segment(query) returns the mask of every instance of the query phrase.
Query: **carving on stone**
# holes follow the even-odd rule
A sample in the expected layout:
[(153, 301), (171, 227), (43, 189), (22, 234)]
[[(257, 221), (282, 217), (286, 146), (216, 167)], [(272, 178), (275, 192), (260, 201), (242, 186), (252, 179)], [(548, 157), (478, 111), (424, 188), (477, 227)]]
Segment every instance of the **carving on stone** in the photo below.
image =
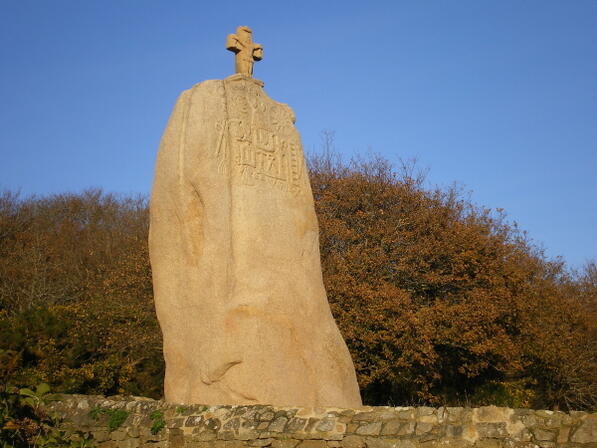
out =
[(252, 31), (249, 27), (241, 26), (236, 29), (236, 34), (232, 34), (228, 35), (226, 43), (226, 49), (235, 53), (235, 72), (244, 75), (251, 77), (253, 74), (253, 67), (254, 61), (260, 61), (263, 57), (263, 46), (252, 41)]
[(149, 244), (156, 310), (163, 336), (166, 371), (164, 383), (166, 401), (180, 403), (227, 404), (265, 403), (293, 406), (359, 406), (361, 402), (353, 364), (350, 355), (331, 314), (321, 275), (317, 220), (299, 133), (294, 126), (294, 115), (290, 107), (272, 100), (263, 91), (261, 82), (240, 72), (225, 79), (201, 82), (181, 95), (167, 125), (159, 149), (151, 198)]
[(293, 193), (298, 193), (304, 180), (304, 174), (300, 144), (295, 135), (290, 131), (294, 122), (294, 115), (288, 106), (277, 103), (264, 96), (260, 85), (240, 83), (238, 78), (233, 77), (224, 81), (226, 87), (224, 89), (227, 107), (227, 119), (216, 122), (215, 126), (218, 133), (218, 141), (215, 152), (218, 163), (218, 171), (222, 174), (228, 174), (232, 169), (238, 172), (244, 185), (256, 185), (256, 181), (263, 182)]

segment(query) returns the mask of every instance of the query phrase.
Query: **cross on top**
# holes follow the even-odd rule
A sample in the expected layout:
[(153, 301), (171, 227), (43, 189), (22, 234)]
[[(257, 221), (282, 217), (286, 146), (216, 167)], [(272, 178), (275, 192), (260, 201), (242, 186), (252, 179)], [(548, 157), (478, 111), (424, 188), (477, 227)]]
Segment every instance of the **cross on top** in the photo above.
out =
[(253, 67), (254, 61), (258, 61), (262, 59), (263, 55), (263, 46), (252, 42), (252, 31), (249, 27), (241, 26), (236, 29), (236, 34), (232, 34), (228, 35), (226, 43), (226, 49), (235, 53), (235, 65), (236, 73), (242, 74), (251, 77), (253, 73)]

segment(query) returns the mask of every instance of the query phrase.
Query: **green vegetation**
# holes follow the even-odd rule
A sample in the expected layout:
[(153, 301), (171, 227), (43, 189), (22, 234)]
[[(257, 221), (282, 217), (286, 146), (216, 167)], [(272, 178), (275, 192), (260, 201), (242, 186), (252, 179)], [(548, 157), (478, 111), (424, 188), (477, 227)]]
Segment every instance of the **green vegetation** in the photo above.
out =
[(96, 420), (100, 420), (100, 417), (104, 415), (108, 417), (108, 427), (109, 431), (113, 431), (120, 427), (126, 420), (130, 413), (122, 409), (116, 409), (96, 407), (89, 412), (90, 417)]
[(25, 388), (20, 389), (6, 385), (0, 386), (0, 448), (89, 448), (93, 447), (92, 435), (80, 431), (68, 432), (58, 428), (60, 420), (44, 411), (43, 406), (57, 397), (50, 393), (49, 384), (41, 383), (35, 389)]
[[(360, 163), (342, 163), (329, 156), (310, 159), (311, 180), (321, 232), (320, 239), (324, 280), (332, 310), (352, 354), (366, 404), (499, 405), (568, 409), (595, 409), (597, 402), (597, 265), (589, 262), (582, 272), (570, 272), (560, 260), (549, 260), (505, 215), (474, 206), (455, 189), (424, 189), (424, 179), (406, 167), (395, 171), (384, 159), (372, 158)], [(82, 193), (26, 198), (5, 191), (0, 198), (0, 382), (20, 387), (45, 382), (58, 392), (93, 394), (129, 394), (161, 398), (163, 367), (160, 333), (153, 305), (147, 242), (148, 210), (145, 198), (119, 197), (93, 190)]]
[(145, 199), (119, 198), (96, 191), (21, 200), (11, 193), (0, 194), (0, 349), (6, 350), (1, 379), (18, 386), (48, 382), (57, 392), (113, 395), (118, 394), (143, 395), (158, 399), (162, 392), (163, 363), (160, 332), (155, 315), (147, 248), (147, 205)]
[(150, 429), (152, 434), (155, 435), (162, 429), (164, 428), (166, 423), (164, 419), (164, 415), (163, 411), (159, 410), (154, 410), (156, 411), (151, 412), (149, 416), (149, 417), (152, 421), (152, 425)]

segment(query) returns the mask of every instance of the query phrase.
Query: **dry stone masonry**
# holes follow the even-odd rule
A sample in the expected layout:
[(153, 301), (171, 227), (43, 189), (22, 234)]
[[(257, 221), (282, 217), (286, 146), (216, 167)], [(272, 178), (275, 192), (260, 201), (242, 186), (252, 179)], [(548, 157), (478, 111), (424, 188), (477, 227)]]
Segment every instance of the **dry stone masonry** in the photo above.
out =
[[(64, 418), (66, 427), (92, 432), (98, 448), (227, 448), (254, 447), (291, 448), (451, 448), (593, 448), (597, 447), (597, 413), (575, 412), (566, 413), (542, 410), (515, 409), (495, 407), (467, 408), (445, 407), (363, 407), (356, 409), (324, 408), (276, 407), (263, 405), (241, 406), (225, 406), (179, 405), (139, 398), (75, 396), (65, 396), (62, 400), (51, 404), (51, 410)], [(124, 422), (116, 429), (109, 431), (109, 412), (104, 412), (98, 420), (90, 417), (102, 410), (123, 410)]]

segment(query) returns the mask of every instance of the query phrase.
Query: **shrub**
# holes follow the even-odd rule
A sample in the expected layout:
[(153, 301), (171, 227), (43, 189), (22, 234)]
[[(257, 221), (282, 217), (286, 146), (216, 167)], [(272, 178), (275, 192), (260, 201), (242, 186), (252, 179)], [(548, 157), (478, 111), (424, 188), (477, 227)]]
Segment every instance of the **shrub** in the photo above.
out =
[[(351, 351), (364, 401), (369, 404), (493, 404), (570, 409), (594, 409), (597, 402), (597, 338), (597, 268), (590, 262), (582, 272), (569, 272), (560, 260), (548, 260), (503, 213), (475, 206), (456, 189), (426, 189), (424, 177), (406, 164), (396, 171), (386, 160), (376, 157), (345, 164), (330, 153), (310, 158), (311, 181), (319, 223), (323, 276), (332, 311)], [(0, 362), (0, 373), (5, 382), (22, 386), (46, 381), (58, 392), (161, 396), (163, 375), (162, 344), (153, 304), (147, 241), (148, 219), (147, 201), (143, 198), (120, 197), (91, 190), (81, 193), (22, 199), (10, 192), (0, 194)]]

